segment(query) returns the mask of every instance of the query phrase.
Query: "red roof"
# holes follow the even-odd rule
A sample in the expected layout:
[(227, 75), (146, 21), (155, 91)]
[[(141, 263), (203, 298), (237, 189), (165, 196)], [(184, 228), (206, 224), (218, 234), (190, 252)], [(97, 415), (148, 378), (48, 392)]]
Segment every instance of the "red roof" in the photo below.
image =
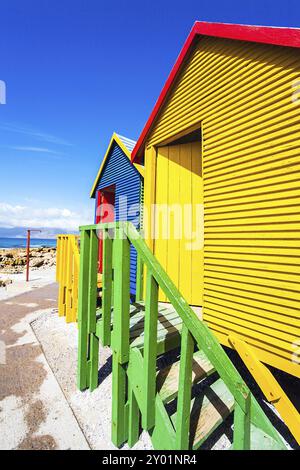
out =
[(268, 44), (300, 48), (300, 28), (294, 28), (271, 27), (216, 23), (200, 22), (196, 22), (193, 27), (176, 61), (164, 86), (145, 126), (132, 152), (131, 157), (132, 161), (141, 159), (146, 139), (151, 129), (159, 111), (162, 106), (183, 63), (196, 37), (201, 36), (210, 36)]

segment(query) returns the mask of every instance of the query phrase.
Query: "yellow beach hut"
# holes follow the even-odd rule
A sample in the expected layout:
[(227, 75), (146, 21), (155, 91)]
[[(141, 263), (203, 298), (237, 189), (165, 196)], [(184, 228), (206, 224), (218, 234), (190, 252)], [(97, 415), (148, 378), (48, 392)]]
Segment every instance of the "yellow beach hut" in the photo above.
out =
[[(299, 342), (300, 334), (300, 186), (300, 29), (261, 27), (196, 22), (176, 62), (147, 123), (132, 153), (132, 161), (145, 164), (145, 210), (148, 214), (145, 230), (148, 244), (190, 305), (203, 307), (203, 318), (224, 345), (237, 347), (244, 358), (252, 354), (253, 361), (262, 361), (300, 378)], [(181, 237), (175, 237), (173, 228), (179, 224), (170, 206), (191, 206), (187, 219), (181, 219), (184, 230)], [(196, 214), (195, 207), (204, 208), (203, 229), (203, 244), (197, 224), (202, 212)], [(163, 217), (161, 207), (165, 203), (169, 208), (169, 217)], [(199, 243), (193, 248), (193, 237), (195, 232)]]

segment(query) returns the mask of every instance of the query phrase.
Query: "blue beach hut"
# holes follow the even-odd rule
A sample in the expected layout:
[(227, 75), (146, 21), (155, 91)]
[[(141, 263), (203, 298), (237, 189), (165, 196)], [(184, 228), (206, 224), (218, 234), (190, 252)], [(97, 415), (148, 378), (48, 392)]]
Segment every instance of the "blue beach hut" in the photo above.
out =
[[(131, 152), (135, 145), (135, 141), (114, 133), (113, 133), (95, 180), (90, 195), (90, 197), (95, 199), (95, 223), (101, 223), (117, 221), (131, 221), (139, 231), (141, 225), (141, 205), (143, 197), (143, 166), (139, 164), (133, 164), (131, 161)], [(137, 257), (135, 249), (131, 245), (130, 280), (130, 291), (131, 295), (135, 295), (136, 283), (136, 275)], [(100, 239), (99, 246), (99, 272), (102, 273), (102, 244)]]

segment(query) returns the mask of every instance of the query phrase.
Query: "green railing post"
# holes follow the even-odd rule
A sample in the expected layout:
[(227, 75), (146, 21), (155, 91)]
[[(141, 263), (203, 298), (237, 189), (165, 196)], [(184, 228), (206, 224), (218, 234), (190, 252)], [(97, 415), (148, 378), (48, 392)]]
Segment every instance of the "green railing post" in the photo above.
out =
[(137, 401), (132, 387), (130, 383), (128, 385), (128, 402), (129, 406), (128, 429), (128, 443), (129, 447), (133, 447), (139, 438), (139, 420), (140, 414)]
[(113, 368), (112, 405), (112, 440), (115, 445), (119, 446), (127, 439), (128, 433), (128, 423), (126, 419), (126, 372), (124, 364), (129, 361), (129, 346), (130, 334), (129, 330), (130, 310), (130, 244), (122, 228), (117, 227), (115, 231), (115, 238), (113, 242), (113, 258), (114, 280), (113, 286), (114, 292), (113, 298), (114, 312), (112, 338), (113, 360)]
[(189, 448), (190, 415), (191, 391), (192, 387), (192, 370), (194, 347), (194, 341), (192, 336), (186, 326), (183, 326), (181, 336), (181, 349), (180, 360), (179, 385), (177, 403), (176, 430), (176, 448), (180, 450), (188, 450)]
[(98, 370), (99, 340), (96, 334), (96, 319), (97, 297), (97, 275), (98, 253), (98, 238), (95, 230), (90, 230), (89, 270), (88, 285), (88, 328), (90, 349), (89, 352), (89, 386), (91, 391), (97, 387), (98, 383)]
[(139, 253), (137, 253), (137, 262), (136, 281), (136, 301), (138, 302), (143, 300), (143, 286), (144, 282), (143, 281), (144, 269), (144, 265), (141, 257)]
[(112, 428), (111, 432), (112, 436), (112, 441), (115, 446), (119, 447), (126, 440), (127, 436), (126, 409), (126, 371), (123, 365), (119, 364), (118, 355), (116, 351), (113, 351), (112, 376)]
[(88, 304), (88, 293), (89, 271), (89, 264), (90, 240), (89, 231), (82, 229), (81, 231), (80, 254), (79, 286), (78, 297), (78, 360), (77, 379), (78, 389), (83, 390), (89, 386), (88, 373), (88, 324), (87, 320)]
[(245, 411), (241, 408), (237, 402), (235, 402), (234, 415), (233, 441), (233, 450), (250, 450), (250, 442), (251, 422), (250, 418), (251, 414), (251, 395), (252, 394), (248, 393), (245, 399)]
[(117, 353), (118, 359), (121, 364), (128, 362), (129, 356), (129, 335), (130, 299), (130, 244), (128, 238), (126, 237), (122, 228), (117, 228), (115, 232), (115, 239), (113, 243), (114, 275), (114, 295), (113, 299), (114, 307), (114, 314), (112, 338), (112, 348)]
[[(281, 439), (251, 393), (240, 375), (233, 365), (216, 338), (204, 322), (200, 321), (149, 249), (132, 224), (121, 222), (116, 224), (105, 224), (102, 229), (115, 228), (115, 239), (113, 243), (113, 299), (114, 311), (112, 340), (113, 360), (112, 441), (118, 446), (129, 437), (131, 444), (136, 440), (138, 416), (137, 403), (142, 413), (142, 423), (144, 428), (149, 430), (158, 445), (162, 445), (166, 448), (189, 449), (189, 438), (193, 351), (195, 343), (202, 349), (234, 397), (235, 401), (234, 428), (234, 449), (250, 449), (250, 424), (257, 426), (281, 445)], [(164, 405), (156, 393), (156, 375), (158, 286), (161, 288), (183, 321), (176, 426), (176, 434), (171, 423), (166, 426), (167, 415)], [(95, 334), (96, 318), (92, 314), (93, 297), (85, 291), (90, 288), (92, 258), (96, 258), (92, 236), (90, 241), (88, 231), (96, 230), (99, 226), (83, 227), (81, 245), (79, 299), (79, 352), (78, 379), (81, 390), (89, 385), (94, 386), (96, 377), (90, 370), (96, 371), (95, 361), (97, 345), (94, 341)], [(135, 248), (147, 271), (146, 306), (144, 332), (144, 348), (138, 370), (133, 375), (132, 362), (135, 356), (135, 347), (130, 352), (130, 288), (130, 241)], [(160, 429), (167, 429), (168, 442), (164, 444), (159, 443), (157, 422)], [(131, 384), (127, 382), (127, 372)], [(171, 437), (175, 442), (170, 442)]]
[(91, 230), (90, 235), (89, 267), (88, 290), (88, 333), (96, 333), (96, 318), (97, 296), (97, 269), (98, 247), (98, 238), (95, 230)]
[(144, 332), (144, 400), (144, 404), (142, 416), (142, 427), (147, 430), (151, 429), (155, 423), (155, 407), (156, 385), (156, 371), (157, 349), (157, 333), (158, 311), (158, 285), (151, 272), (149, 270), (147, 273), (146, 298)]
[(103, 264), (102, 287), (102, 319), (100, 332), (100, 336), (103, 346), (107, 346), (110, 345), (111, 339), (111, 319), (112, 297), (112, 274), (113, 276), (112, 267), (112, 240), (109, 233), (109, 229), (103, 229)]

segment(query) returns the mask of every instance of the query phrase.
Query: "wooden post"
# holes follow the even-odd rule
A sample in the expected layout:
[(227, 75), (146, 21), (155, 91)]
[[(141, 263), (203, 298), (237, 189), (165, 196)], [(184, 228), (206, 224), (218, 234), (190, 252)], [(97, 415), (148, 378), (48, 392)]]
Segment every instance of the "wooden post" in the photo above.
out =
[(103, 234), (103, 265), (102, 288), (102, 319), (100, 331), (100, 338), (103, 346), (108, 346), (111, 342), (111, 318), (112, 296), (112, 240), (109, 235), (109, 231), (104, 229)]
[(142, 417), (142, 427), (147, 430), (151, 429), (155, 423), (155, 407), (156, 385), (156, 371), (157, 349), (157, 333), (158, 311), (158, 285), (151, 273), (148, 271), (147, 275), (146, 298), (145, 315), (144, 338), (144, 398), (143, 396), (144, 403)]
[(30, 243), (30, 230), (27, 230), (27, 241), (26, 264), (26, 282), (30, 281), (29, 280), (29, 261)]
[(82, 230), (81, 234), (80, 251), (79, 289), (78, 294), (78, 361), (77, 378), (78, 388), (81, 390), (87, 389), (89, 380), (88, 377), (88, 328), (87, 321), (88, 301), (89, 261), (90, 241), (89, 230)]
[(129, 326), (130, 304), (130, 245), (128, 240), (124, 233), (122, 228), (116, 228), (116, 237), (114, 241), (114, 315), (112, 339), (112, 348), (117, 354), (119, 362), (123, 364), (127, 362), (129, 357)]
[(130, 383), (129, 382), (128, 389), (128, 399), (129, 407), (128, 430), (128, 443), (129, 447), (133, 447), (138, 440), (139, 438), (139, 419), (140, 415), (138, 406), (136, 398), (132, 387)]
[(251, 425), (250, 418), (251, 395), (249, 392), (245, 400), (245, 411), (240, 407), (236, 400), (235, 402), (234, 417), (234, 425), (233, 432), (234, 430), (233, 439), (233, 450), (250, 450), (250, 429)]
[(192, 369), (194, 346), (194, 341), (192, 336), (187, 328), (183, 325), (181, 336), (181, 350), (180, 361), (179, 386), (177, 404), (176, 433), (176, 448), (180, 450), (189, 450), (190, 417), (191, 393), (192, 381)]

